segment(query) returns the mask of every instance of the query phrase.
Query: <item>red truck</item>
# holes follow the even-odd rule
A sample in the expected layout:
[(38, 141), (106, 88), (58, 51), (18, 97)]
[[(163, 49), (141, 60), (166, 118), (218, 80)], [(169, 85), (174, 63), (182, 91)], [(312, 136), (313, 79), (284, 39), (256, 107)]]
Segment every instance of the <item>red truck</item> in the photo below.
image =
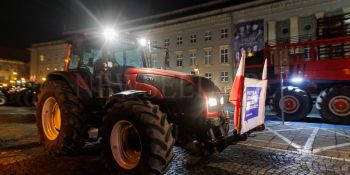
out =
[[(300, 120), (307, 116), (311, 111), (314, 103), (323, 118), (330, 122), (345, 124), (350, 124), (350, 22), (350, 14), (345, 14), (322, 18), (315, 21), (316, 26), (314, 34), (306, 37), (302, 36), (297, 37), (298, 40), (294, 41), (288, 38), (279, 43), (267, 46), (261, 51), (256, 53), (250, 58), (246, 59), (246, 76), (260, 77), (262, 70), (264, 59), (267, 58), (269, 63), (268, 70), (269, 79), (268, 98), (267, 103), (272, 106), (272, 110), (280, 117), (283, 111), (287, 120)], [(283, 93), (284, 95), (282, 99), (280, 90), (281, 70), (282, 68), (284, 82)]]

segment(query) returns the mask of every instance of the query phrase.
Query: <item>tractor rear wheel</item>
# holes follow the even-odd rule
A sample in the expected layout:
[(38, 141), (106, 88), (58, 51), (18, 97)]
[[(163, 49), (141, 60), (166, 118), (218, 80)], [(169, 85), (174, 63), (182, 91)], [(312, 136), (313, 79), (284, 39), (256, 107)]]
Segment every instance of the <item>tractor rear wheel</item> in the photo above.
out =
[(40, 137), (46, 151), (53, 155), (62, 154), (69, 154), (74, 153), (84, 145), (84, 139), (87, 135), (87, 127), (85, 124), (86, 118), (87, 118), (83, 111), (83, 107), (68, 85), (62, 81), (54, 80), (54, 81), (46, 81), (39, 96), (38, 104), (36, 107), (36, 121)]
[(335, 86), (337, 87), (332, 87), (325, 90), (321, 92), (317, 98), (316, 103), (316, 107), (319, 111), (321, 115), (321, 117), (325, 119), (330, 122), (344, 124), (350, 124), (350, 87), (348, 86)]
[(312, 108), (312, 100), (310, 96), (303, 90), (297, 87), (289, 86), (285, 87), (283, 87), (283, 99), (281, 99), (281, 91), (279, 90), (275, 91), (274, 95), (273, 93), (271, 104), (272, 104), (272, 109), (280, 118), (282, 115), (282, 110), (283, 108), (285, 119), (286, 120), (293, 121), (300, 120), (304, 118), (311, 112)]
[(158, 106), (154, 105), (147, 101), (143, 101), (138, 99), (129, 99), (121, 102), (117, 102), (113, 106), (109, 108), (107, 113), (104, 117), (103, 125), (100, 130), (102, 138), (101, 142), (103, 146), (103, 152), (102, 157), (105, 162), (106, 167), (110, 170), (112, 174), (117, 172), (123, 174), (161, 174), (166, 171), (174, 155), (172, 148), (174, 143), (174, 139), (172, 135), (172, 126), (168, 122), (165, 114), (160, 111)]

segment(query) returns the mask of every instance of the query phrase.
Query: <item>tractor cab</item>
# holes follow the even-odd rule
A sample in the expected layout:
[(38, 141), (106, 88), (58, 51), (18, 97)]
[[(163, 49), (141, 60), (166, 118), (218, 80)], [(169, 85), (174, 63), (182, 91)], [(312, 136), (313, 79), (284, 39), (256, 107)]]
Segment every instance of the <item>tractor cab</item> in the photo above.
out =
[(121, 91), (125, 90), (127, 81), (125, 74), (129, 68), (141, 69), (146, 68), (153, 68), (164, 69), (164, 55), (168, 55), (160, 48), (151, 47), (145, 39), (137, 39), (128, 35), (127, 35), (115, 40), (111, 40), (101, 39), (101, 37), (83, 37), (71, 41), (68, 49), (66, 62), (65, 71), (72, 71), (83, 72), (82, 77), (89, 82), (94, 96), (104, 98)]

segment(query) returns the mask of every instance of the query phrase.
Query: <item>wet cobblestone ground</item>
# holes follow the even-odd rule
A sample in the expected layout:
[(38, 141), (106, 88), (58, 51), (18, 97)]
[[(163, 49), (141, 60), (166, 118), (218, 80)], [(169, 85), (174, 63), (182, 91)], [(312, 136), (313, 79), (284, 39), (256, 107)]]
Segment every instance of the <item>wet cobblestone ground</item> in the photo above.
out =
[[(182, 149), (178, 147), (174, 147), (175, 156), (167, 175), (184, 174), (209, 175), (242, 174), (279, 174), (283, 175), (288, 174), (339, 174), (350, 175), (350, 162), (348, 158), (350, 151), (347, 146), (349, 131), (343, 130), (308, 128), (306, 125), (301, 127), (289, 125), (285, 126), (277, 125), (273, 122), (268, 125), (269, 129), (251, 136), (248, 140), (237, 145), (230, 146), (222, 152), (203, 158), (195, 157), (188, 154)], [(93, 174), (109, 174), (104, 168), (99, 158), (99, 150), (94, 146), (87, 147), (84, 151), (77, 155), (71, 156), (52, 157), (44, 153), (42, 148), (38, 142), (37, 129), (33, 122), (17, 122), (13, 120), (6, 120), (3, 118), (0, 122), (0, 175), (24, 174), (43, 175), (82, 174), (86, 175)], [(335, 140), (339, 146), (334, 146), (334, 140)], [(320, 154), (328, 152), (334, 153), (332, 154)], [(313, 144), (310, 144), (310, 140), (313, 140)]]

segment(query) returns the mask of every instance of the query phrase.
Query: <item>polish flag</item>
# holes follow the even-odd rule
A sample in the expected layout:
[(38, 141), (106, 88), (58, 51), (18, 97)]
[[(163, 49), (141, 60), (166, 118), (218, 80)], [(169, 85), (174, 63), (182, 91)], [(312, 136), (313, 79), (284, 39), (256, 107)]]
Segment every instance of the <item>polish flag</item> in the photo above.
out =
[(239, 130), (240, 126), (241, 107), (243, 95), (244, 85), (244, 79), (245, 59), (245, 53), (243, 50), (242, 55), (236, 74), (230, 94), (229, 101), (230, 102), (234, 105), (235, 105), (234, 122), (234, 124), (235, 128)]

